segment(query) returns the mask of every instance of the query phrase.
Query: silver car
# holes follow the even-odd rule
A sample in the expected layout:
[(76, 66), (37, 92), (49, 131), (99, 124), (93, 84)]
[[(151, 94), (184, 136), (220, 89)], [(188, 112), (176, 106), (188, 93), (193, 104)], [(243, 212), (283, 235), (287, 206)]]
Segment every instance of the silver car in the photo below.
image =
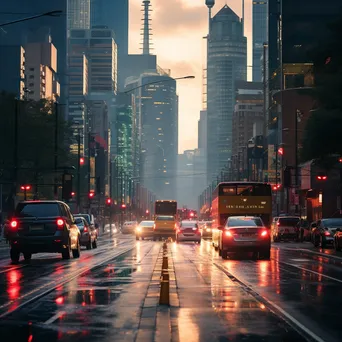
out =
[(219, 255), (226, 259), (229, 254), (233, 254), (245, 252), (253, 252), (254, 256), (258, 255), (259, 258), (270, 259), (271, 240), (270, 235), (270, 231), (265, 226), (260, 217), (231, 216), (233, 217), (229, 217), (224, 228), (220, 233), (219, 242)]
[(200, 244), (201, 242), (201, 231), (198, 225), (197, 221), (182, 221), (179, 225), (179, 226), (176, 233), (176, 240), (177, 242), (184, 241), (191, 241), (196, 242)]

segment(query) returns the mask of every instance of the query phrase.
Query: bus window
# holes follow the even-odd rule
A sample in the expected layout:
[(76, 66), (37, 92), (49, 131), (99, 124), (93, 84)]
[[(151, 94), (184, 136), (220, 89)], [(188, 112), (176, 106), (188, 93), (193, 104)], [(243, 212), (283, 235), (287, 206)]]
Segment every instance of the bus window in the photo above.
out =
[(254, 189), (253, 194), (255, 196), (271, 196), (272, 194), (271, 187), (268, 185), (267, 185), (261, 184), (263, 185), (254, 185)]
[(238, 185), (237, 188), (237, 195), (240, 196), (251, 196), (253, 193), (253, 185)]

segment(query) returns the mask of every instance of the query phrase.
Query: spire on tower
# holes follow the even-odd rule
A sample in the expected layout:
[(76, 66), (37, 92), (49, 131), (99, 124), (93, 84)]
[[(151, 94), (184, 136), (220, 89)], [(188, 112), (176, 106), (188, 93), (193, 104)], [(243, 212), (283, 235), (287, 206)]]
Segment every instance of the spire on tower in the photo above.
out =
[(142, 44), (143, 46), (142, 50), (143, 50), (142, 54), (145, 55), (149, 55), (151, 49), (150, 45), (152, 45), (151, 41), (150, 43), (150, 38), (153, 34), (151, 33), (150, 22), (151, 20), (149, 14), (149, 13), (153, 11), (150, 9), (151, 3), (150, 5), (150, 0), (143, 0), (142, 3), (142, 7), (143, 7), (142, 11), (144, 14), (142, 21), (143, 19), (143, 26), (141, 35), (143, 36), (143, 40)]

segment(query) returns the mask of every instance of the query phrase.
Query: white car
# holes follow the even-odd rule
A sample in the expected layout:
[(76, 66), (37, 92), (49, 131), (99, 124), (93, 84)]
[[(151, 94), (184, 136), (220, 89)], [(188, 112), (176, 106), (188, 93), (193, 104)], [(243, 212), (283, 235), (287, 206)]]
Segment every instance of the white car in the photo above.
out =
[(196, 242), (200, 244), (201, 242), (201, 231), (197, 222), (198, 221), (182, 221), (179, 225), (179, 226), (176, 233), (176, 240), (177, 242), (186, 241), (191, 241)]

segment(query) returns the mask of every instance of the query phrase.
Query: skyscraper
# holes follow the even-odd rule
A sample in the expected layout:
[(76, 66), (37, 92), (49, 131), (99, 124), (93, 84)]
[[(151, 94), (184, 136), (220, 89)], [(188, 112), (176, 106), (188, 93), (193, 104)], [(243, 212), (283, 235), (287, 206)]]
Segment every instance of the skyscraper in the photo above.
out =
[(211, 19), (209, 40), (208, 38), (207, 93), (208, 136), (207, 145), (207, 179), (210, 183), (227, 163), (228, 159), (231, 155), (232, 141), (232, 120), (235, 102), (235, 81), (240, 80), (246, 80), (247, 76), (247, 39), (243, 35), (243, 29), (242, 24), (238, 16), (226, 5)]
[(68, 30), (73, 29), (89, 29), (90, 27), (90, 1), (92, 0), (67, 0), (67, 20)]
[(124, 67), (124, 63), (125, 59), (128, 54), (129, 11), (129, 0), (91, 0), (91, 27), (98, 26), (106, 26), (114, 32), (115, 41), (118, 48), (118, 80), (119, 88), (122, 90), (124, 86), (125, 76), (125, 72), (120, 72)]
[(267, 41), (267, 34), (268, 12), (268, 4), (267, 0), (260, 1), (253, 1), (252, 9), (253, 13), (253, 82), (260, 82), (262, 77), (262, 73), (261, 58), (263, 55), (263, 46)]

